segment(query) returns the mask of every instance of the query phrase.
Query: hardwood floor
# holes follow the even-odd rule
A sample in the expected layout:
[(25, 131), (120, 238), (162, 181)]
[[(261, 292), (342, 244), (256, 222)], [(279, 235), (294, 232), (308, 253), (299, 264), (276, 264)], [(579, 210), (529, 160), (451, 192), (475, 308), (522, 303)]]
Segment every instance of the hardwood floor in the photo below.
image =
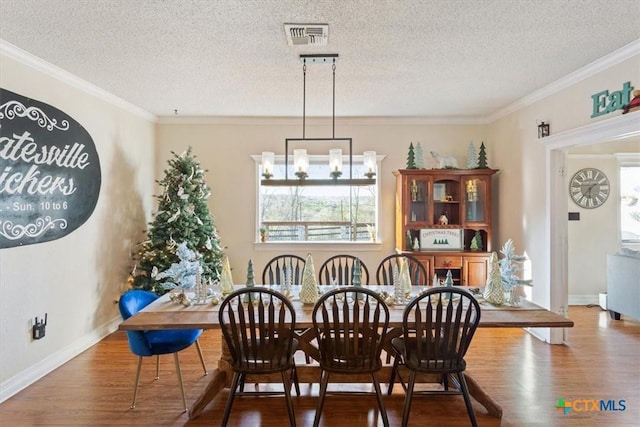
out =
[[(591, 308), (572, 306), (568, 315), (576, 324), (569, 332), (568, 345), (552, 346), (541, 342), (520, 329), (479, 329), (467, 357), (468, 370), (503, 408), (504, 415), (501, 420), (489, 416), (483, 408), (474, 403), (479, 426), (637, 426), (640, 418), (640, 323), (632, 320), (614, 321), (597, 307)], [(0, 405), (0, 426), (218, 426), (228, 393), (222, 392), (198, 419), (190, 421), (182, 409), (172, 356), (161, 357), (160, 380), (154, 380), (155, 363), (150, 359), (144, 360), (136, 409), (129, 409), (137, 359), (129, 350), (125, 334), (117, 332)], [(328, 396), (320, 425), (334, 427), (383, 425), (378, 418), (375, 397)], [(461, 396), (435, 398), (419, 397), (414, 398), (409, 426), (470, 426)], [(228, 426), (288, 426), (285, 404), (281, 397), (244, 398), (236, 399)], [(188, 402), (192, 403), (210, 380), (204, 376), (194, 347), (183, 351), (180, 355)], [(567, 400), (614, 400), (620, 410), (619, 400), (625, 400), (625, 411), (570, 411), (566, 415), (556, 408), (559, 397)], [(293, 397), (298, 426), (311, 426), (315, 411), (317, 387), (301, 384), (303, 397)], [(218, 331), (206, 331), (201, 340), (208, 368), (214, 370), (218, 356), (220, 339)], [(397, 385), (394, 394), (385, 400), (391, 426), (400, 425), (404, 394)]]

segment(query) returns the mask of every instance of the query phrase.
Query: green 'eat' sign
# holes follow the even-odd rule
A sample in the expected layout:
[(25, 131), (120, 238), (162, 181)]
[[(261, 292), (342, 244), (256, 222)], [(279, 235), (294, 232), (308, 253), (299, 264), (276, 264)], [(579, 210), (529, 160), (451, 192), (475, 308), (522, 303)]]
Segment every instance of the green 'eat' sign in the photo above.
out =
[(590, 118), (593, 118), (621, 109), (630, 102), (630, 95), (634, 87), (630, 85), (630, 82), (625, 82), (623, 86), (622, 90), (609, 93), (608, 90), (601, 91), (591, 96), (593, 103), (593, 112)]

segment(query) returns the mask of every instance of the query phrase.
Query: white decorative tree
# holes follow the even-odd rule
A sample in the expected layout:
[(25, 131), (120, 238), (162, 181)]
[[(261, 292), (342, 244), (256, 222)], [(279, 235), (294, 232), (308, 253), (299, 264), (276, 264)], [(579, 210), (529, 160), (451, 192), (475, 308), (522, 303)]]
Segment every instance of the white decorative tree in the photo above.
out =
[(487, 282), (484, 291), (484, 298), (490, 303), (500, 305), (505, 302), (505, 298), (497, 254), (492, 252), (490, 260)]
[(415, 162), (416, 168), (421, 169), (425, 169), (425, 161), (423, 149), (420, 142), (418, 142), (415, 148)]
[(478, 167), (478, 162), (476, 150), (474, 145), (472, 141), (471, 141), (468, 148), (467, 168), (470, 169), (474, 169)]

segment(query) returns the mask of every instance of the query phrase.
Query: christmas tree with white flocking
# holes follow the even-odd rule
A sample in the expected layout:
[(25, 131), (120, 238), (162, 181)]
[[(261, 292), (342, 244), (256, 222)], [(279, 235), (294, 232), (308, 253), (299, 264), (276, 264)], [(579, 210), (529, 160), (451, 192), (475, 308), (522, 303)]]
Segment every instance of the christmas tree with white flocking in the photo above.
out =
[(140, 244), (134, 256), (136, 263), (135, 267), (129, 278), (131, 288), (149, 290), (161, 295), (171, 290), (176, 285), (172, 279), (163, 274), (158, 278), (156, 273), (168, 271), (174, 264), (181, 262), (178, 253), (178, 246), (184, 245), (196, 254), (201, 266), (201, 279), (207, 282), (218, 280), (222, 271), (222, 262), (223, 252), (215, 225), (207, 201), (212, 193), (204, 180), (204, 171), (189, 148), (180, 155), (172, 152), (174, 158), (170, 160), (163, 179), (157, 183), (164, 188), (161, 195), (154, 196), (158, 199), (158, 207), (148, 231), (148, 239)]

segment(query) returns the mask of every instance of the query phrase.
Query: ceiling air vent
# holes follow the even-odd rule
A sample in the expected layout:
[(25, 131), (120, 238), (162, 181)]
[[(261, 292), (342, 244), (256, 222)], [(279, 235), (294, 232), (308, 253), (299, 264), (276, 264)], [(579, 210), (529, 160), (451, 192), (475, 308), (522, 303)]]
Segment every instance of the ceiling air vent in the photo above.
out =
[(326, 46), (328, 42), (328, 24), (284, 24), (285, 34), (287, 39), (288, 45), (303, 45)]

